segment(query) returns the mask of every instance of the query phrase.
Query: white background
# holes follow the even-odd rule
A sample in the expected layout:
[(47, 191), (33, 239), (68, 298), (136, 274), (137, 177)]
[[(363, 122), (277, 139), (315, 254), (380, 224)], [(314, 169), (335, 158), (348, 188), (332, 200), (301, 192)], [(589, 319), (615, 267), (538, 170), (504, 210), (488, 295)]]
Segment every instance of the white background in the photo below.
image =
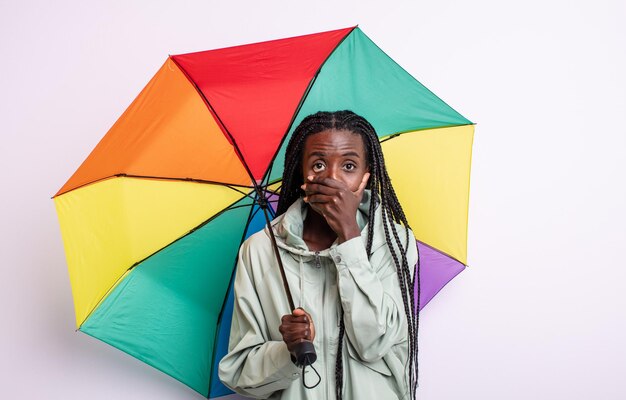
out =
[(626, 236), (626, 138), (623, 120), (626, 116), (626, 4), (623, 0), (569, 1), (376, 1), (108, 1), (0, 1), (0, 168), (2, 179), (0, 202), (0, 317), (0, 396), (4, 399), (201, 399), (196, 393), (171, 378), (105, 344), (74, 330), (73, 302), (58, 223), (51, 197), (65, 182), (169, 55), (316, 32), (357, 25), (403, 67), (470, 120), (477, 122), (471, 182), (469, 233), (469, 268), (446, 287), (423, 311), (420, 329), (420, 399), (626, 399), (626, 299), (626, 264), (622, 258)]

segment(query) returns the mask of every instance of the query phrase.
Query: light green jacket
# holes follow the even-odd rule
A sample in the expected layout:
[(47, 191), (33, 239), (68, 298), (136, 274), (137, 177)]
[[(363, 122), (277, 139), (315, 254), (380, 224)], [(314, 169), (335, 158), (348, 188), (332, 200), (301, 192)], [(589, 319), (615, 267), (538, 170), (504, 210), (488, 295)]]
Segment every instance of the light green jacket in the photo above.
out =
[[(303, 224), (308, 208), (300, 198), (287, 211), (272, 222), (287, 277), (296, 307), (301, 306), (311, 315), (316, 331), (314, 342), (318, 358), (314, 365), (321, 376), (321, 383), (313, 389), (306, 389), (302, 383), (301, 370), (293, 363), (279, 330), (282, 315), (291, 313), (267, 229), (252, 235), (240, 248), (235, 284), (235, 299), (228, 354), (219, 363), (219, 376), (225, 385), (244, 396), (275, 399), (335, 399), (335, 367), (341, 306), (344, 310), (345, 332), (343, 350), (343, 399), (406, 399), (408, 392), (406, 367), (408, 348), (407, 322), (394, 263), (386, 242), (379, 206), (377, 210), (371, 259), (366, 254), (368, 210), (371, 195), (367, 190), (357, 213), (357, 221), (362, 230), (361, 236), (318, 252), (309, 251), (302, 238)], [(411, 268), (417, 263), (417, 250), (413, 233), (409, 232), (408, 261)], [(315, 373), (308, 367), (304, 374), (308, 386), (318, 381)], [(406, 248), (404, 228), (396, 224), (399, 236)]]

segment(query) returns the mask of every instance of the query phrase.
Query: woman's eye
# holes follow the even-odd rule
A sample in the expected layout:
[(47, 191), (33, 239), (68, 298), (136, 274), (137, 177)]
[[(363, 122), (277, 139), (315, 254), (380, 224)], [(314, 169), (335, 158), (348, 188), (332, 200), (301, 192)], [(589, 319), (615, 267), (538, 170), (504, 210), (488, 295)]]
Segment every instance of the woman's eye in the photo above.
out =
[(320, 162), (317, 162), (313, 164), (312, 168), (314, 172), (318, 172), (324, 169), (324, 164)]
[(344, 167), (346, 170), (351, 171), (355, 169), (356, 169), (356, 165), (351, 163), (349, 163), (344, 166)]

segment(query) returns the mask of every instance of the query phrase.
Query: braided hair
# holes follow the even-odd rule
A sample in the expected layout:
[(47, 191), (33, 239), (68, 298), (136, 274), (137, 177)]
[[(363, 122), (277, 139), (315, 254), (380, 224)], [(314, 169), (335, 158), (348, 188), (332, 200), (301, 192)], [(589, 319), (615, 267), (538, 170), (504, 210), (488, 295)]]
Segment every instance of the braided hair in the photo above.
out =
[[(368, 257), (370, 257), (374, 230), (375, 209), (380, 204), (382, 211), (382, 222), (384, 229), (386, 242), (390, 250), (396, 269), (404, 305), (408, 328), (409, 363), (408, 367), (410, 398), (415, 398), (417, 382), (418, 364), (417, 358), (418, 354), (419, 300), (420, 289), (419, 270), (419, 256), (417, 266), (409, 266), (406, 254), (407, 250), (402, 244), (394, 222), (401, 224), (405, 227), (405, 241), (408, 249), (409, 225), (403, 210), (397, 198), (386, 169), (381, 146), (375, 130), (367, 120), (351, 111), (346, 110), (333, 112), (321, 112), (305, 117), (293, 133), (286, 150), (281, 194), (277, 208), (277, 215), (283, 214), (293, 202), (304, 194), (300, 187), (303, 183), (302, 163), (304, 144), (308, 136), (327, 130), (345, 130), (360, 135), (363, 140), (370, 176), (367, 187), (371, 191), (372, 199), (369, 208), (368, 240), (366, 246)], [(342, 311), (340, 320), (338, 350), (335, 370), (337, 400), (342, 399), (343, 375), (342, 351), (345, 328)], [(416, 275), (418, 279), (418, 301), (414, 309), (415, 298), (413, 289)], [(396, 253), (394, 243), (400, 251)], [(409, 267), (414, 267), (412, 272)]]

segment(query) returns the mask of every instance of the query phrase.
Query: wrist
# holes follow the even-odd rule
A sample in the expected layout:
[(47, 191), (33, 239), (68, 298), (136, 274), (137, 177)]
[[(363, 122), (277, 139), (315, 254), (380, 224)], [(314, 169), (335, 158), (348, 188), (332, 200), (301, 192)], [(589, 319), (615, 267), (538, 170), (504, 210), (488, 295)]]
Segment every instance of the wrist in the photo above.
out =
[(338, 234), (338, 243), (340, 244), (352, 239), (360, 236), (361, 234), (360, 229), (356, 225), (354, 226), (349, 228)]

